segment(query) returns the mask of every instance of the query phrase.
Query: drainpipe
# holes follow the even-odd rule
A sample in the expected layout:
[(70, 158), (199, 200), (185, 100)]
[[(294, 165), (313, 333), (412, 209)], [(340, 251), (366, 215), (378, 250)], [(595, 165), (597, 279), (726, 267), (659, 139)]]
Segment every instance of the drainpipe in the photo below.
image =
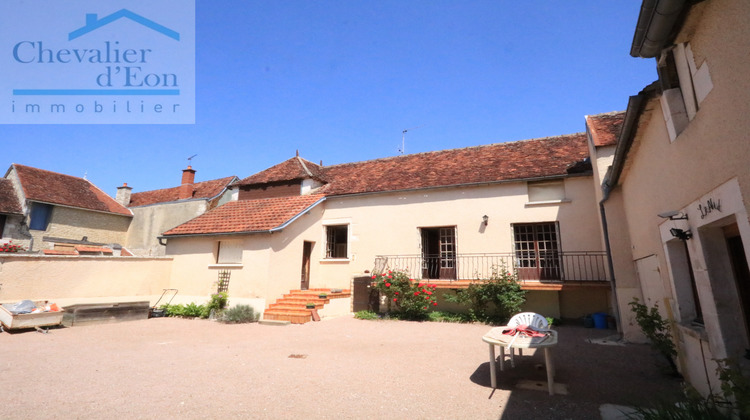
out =
[(674, 31), (678, 22), (682, 20), (690, 5), (698, 1), (692, 0), (643, 0), (633, 39), (630, 53), (631, 57), (652, 58), (657, 57), (663, 48), (671, 42), (675, 35)]
[(616, 282), (611, 250), (606, 213), (604, 203), (608, 200), (611, 189), (606, 180), (602, 185), (603, 197), (599, 204), (602, 226), (605, 243), (605, 247), (607, 258), (607, 263), (610, 274), (610, 281), (613, 303), (613, 311), (618, 334), (622, 332), (621, 321), (617, 296)]

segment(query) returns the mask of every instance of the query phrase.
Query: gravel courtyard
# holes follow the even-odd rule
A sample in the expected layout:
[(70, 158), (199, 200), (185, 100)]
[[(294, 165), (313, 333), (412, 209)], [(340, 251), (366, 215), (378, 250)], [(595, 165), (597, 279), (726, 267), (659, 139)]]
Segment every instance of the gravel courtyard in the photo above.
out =
[(488, 347), (480, 337), (491, 328), (484, 325), (357, 320), (350, 316), (302, 325), (270, 326), (256, 324), (228, 325), (202, 320), (159, 318), (139, 321), (55, 329), (44, 335), (33, 331), (0, 334), (0, 375), (5, 383), (0, 394), (0, 417), (7, 419), (79, 418), (84, 419), (121, 418), (212, 419), (224, 418), (395, 419), (599, 419), (600, 404), (649, 405), (658, 398), (675, 399), (680, 395), (680, 382), (661, 373), (659, 358), (645, 345), (628, 344), (624, 346), (593, 344), (586, 340), (607, 337), (615, 332), (571, 326), (558, 327), (560, 343), (553, 352), (557, 382), (566, 386), (569, 394), (549, 396), (544, 386), (539, 390), (517, 389), (515, 384), (522, 379), (546, 381), (542, 351), (516, 356), (517, 368), (498, 373), (498, 391), (490, 388)]

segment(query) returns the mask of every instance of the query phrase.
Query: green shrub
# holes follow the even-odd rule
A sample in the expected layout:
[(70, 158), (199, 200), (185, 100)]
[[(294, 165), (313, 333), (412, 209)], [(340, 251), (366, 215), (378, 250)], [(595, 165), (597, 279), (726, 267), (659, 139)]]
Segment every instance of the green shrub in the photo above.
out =
[(441, 322), (462, 323), (471, 322), (473, 321), (468, 314), (457, 313), (442, 311), (434, 311), (429, 313), (428, 320), (434, 322)]
[(374, 312), (369, 310), (365, 310), (363, 311), (359, 311), (355, 313), (354, 317), (357, 319), (366, 320), (370, 320), (379, 319), (379, 316)]
[(205, 313), (205, 305), (199, 305), (195, 303), (191, 303), (186, 305), (180, 304), (170, 305), (164, 304), (161, 308), (165, 310), (165, 315), (172, 317), (202, 317)]
[(653, 348), (661, 353), (667, 360), (673, 373), (678, 375), (678, 370), (673, 358), (677, 356), (676, 348), (672, 339), (670, 326), (667, 320), (663, 319), (658, 310), (658, 304), (649, 309), (635, 297), (629, 304), (635, 314), (637, 323), (644, 334), (650, 341)]
[(249, 305), (239, 304), (235, 306), (224, 310), (222, 313), (220, 320), (226, 323), (246, 323), (257, 322), (261, 314), (255, 312), (254, 308)]
[(517, 274), (510, 271), (505, 267), (492, 267), (492, 273), (489, 279), (483, 280), (470, 284), (468, 288), (457, 291), (455, 295), (445, 295), (446, 300), (468, 306), (468, 320), (497, 324), (504, 324), (515, 314), (521, 312), (521, 307), (525, 300), (525, 291), (521, 289), (521, 286), (517, 279)]
[(437, 301), (434, 293), (436, 288), (435, 285), (417, 281), (410, 279), (407, 273), (400, 271), (388, 271), (387, 273), (379, 274), (372, 277), (376, 283), (375, 288), (387, 298), (389, 312), (393, 311), (392, 315), (400, 319), (413, 320), (425, 320), (431, 307), (437, 306)]

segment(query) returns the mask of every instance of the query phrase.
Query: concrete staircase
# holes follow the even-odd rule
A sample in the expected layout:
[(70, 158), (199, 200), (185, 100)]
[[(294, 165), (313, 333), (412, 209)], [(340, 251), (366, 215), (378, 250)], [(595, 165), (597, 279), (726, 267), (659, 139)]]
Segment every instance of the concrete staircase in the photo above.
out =
[[(286, 294), (268, 307), (264, 312), (263, 320), (287, 321), (293, 324), (302, 324), (312, 321), (312, 310), (321, 310), (331, 299), (344, 298), (349, 298), (351, 294), (350, 290), (344, 290), (334, 293), (329, 289), (321, 289), (297, 290), (293, 290)], [(306, 308), (307, 303), (313, 303), (316, 307), (312, 309)], [(318, 296), (323, 292), (327, 295), (324, 299)]]

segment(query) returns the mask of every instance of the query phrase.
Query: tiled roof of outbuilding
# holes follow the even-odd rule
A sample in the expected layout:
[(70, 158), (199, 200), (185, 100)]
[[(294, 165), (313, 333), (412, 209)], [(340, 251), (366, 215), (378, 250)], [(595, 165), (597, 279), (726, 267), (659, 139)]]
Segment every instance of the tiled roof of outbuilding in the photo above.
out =
[(132, 213), (86, 179), (35, 168), (17, 164), (13, 164), (21, 184), (23, 191), (26, 200), (66, 206), (83, 209), (117, 214), (132, 217)]
[[(134, 193), (131, 196), (129, 207), (135, 207), (175, 201), (179, 200), (179, 196), (180, 186), (170, 188)], [(209, 199), (217, 196), (230, 184), (237, 178), (236, 175), (224, 178), (194, 183), (193, 190), (192, 199)]]
[(625, 111), (613, 112), (589, 116), (586, 116), (586, 122), (595, 147), (616, 145), (624, 121)]
[(265, 232), (281, 227), (323, 200), (325, 196), (318, 194), (310, 195), (252, 200), (234, 201), (225, 204), (172, 229), (164, 233), (165, 236), (194, 235), (226, 233), (240, 233)]
[(22, 214), (22, 209), (12, 184), (11, 181), (5, 178), (0, 178), (0, 214)]

